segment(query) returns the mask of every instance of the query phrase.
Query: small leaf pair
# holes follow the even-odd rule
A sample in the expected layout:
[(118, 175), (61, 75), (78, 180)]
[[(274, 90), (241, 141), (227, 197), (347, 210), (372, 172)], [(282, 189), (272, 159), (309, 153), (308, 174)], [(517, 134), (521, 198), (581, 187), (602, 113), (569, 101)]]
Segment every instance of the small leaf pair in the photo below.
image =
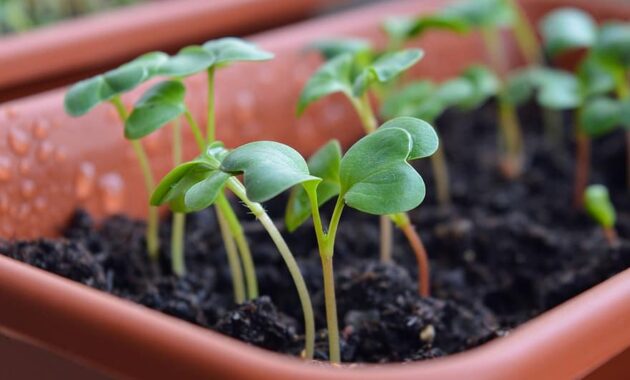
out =
[(592, 137), (598, 137), (610, 133), (620, 126), (630, 131), (630, 100), (619, 100), (607, 97), (601, 96), (590, 99), (586, 102), (580, 115), (580, 125), (583, 131)]
[(302, 114), (309, 105), (322, 97), (335, 93), (342, 93), (351, 99), (362, 96), (370, 86), (376, 83), (386, 83), (399, 75), (420, 60), (424, 54), (421, 49), (408, 49), (397, 52), (384, 54), (367, 66), (358, 61), (358, 56), (348, 53), (336, 56), (320, 67), (308, 81), (300, 96), (297, 107), (298, 115)]
[(390, 118), (398, 116), (411, 116), (426, 120), (433, 121), (447, 109), (451, 107), (455, 107), (466, 110), (477, 108), (489, 98), (497, 94), (499, 87), (499, 80), (491, 71), (482, 66), (474, 65), (467, 69), (458, 77), (437, 85), (429, 81), (421, 81), (412, 83), (402, 88), (399, 92), (388, 97), (381, 108), (381, 114), (385, 117)]
[(547, 108), (560, 110), (565, 109), (574, 109), (581, 105), (583, 101), (583, 96), (581, 92), (580, 84), (577, 77), (569, 72), (561, 70), (536, 67), (522, 70), (512, 76), (508, 79), (507, 88), (504, 95), (507, 101), (515, 105), (520, 105), (535, 97), (536, 101), (542, 106)]
[[(316, 152), (308, 161), (309, 173), (322, 179), (317, 188), (318, 207), (322, 205), (337, 195), (343, 198), (346, 204), (351, 207), (367, 213), (381, 215), (407, 211), (414, 208), (422, 202), (425, 192), (423, 180), (407, 162), (432, 155), (438, 148), (438, 139), (434, 129), (427, 123), (421, 120), (409, 117), (399, 117), (384, 124), (375, 132), (361, 139), (342, 156), (338, 142), (332, 141)], [(303, 187), (297, 187), (292, 190), (285, 217), (287, 228), (292, 231), (298, 228), (312, 214), (307, 193)]]

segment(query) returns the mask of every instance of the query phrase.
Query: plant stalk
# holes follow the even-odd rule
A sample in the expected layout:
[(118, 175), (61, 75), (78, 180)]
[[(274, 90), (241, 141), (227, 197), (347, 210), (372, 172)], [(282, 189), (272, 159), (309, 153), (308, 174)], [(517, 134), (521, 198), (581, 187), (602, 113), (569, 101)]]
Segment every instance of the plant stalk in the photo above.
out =
[(304, 280), (297, 263), (292, 253), (275, 225), (264, 210), (261, 204), (252, 201), (247, 197), (245, 189), (241, 183), (235, 178), (231, 178), (227, 183), (227, 187), (237, 196), (260, 222), (274, 242), (287, 267), (295, 285), (301, 304), (304, 316), (305, 334), (305, 356), (308, 360), (313, 358), (314, 350), (315, 328), (314, 315), (311, 300)]
[(215, 207), (216, 214), (222, 237), (225, 246), (232, 279), (232, 283), (234, 292), (234, 299), (236, 304), (242, 304), (245, 300), (245, 289), (243, 275), (241, 265), (237, 251), (236, 245), (233, 238), (230, 234), (225, 217), (219, 208)]
[(526, 15), (523, 9), (516, 0), (508, 0), (510, 7), (515, 11), (517, 18), (514, 30), (515, 37), (520, 50), (528, 65), (537, 65), (543, 63), (541, 52), (542, 52), (535, 30)]
[[(186, 272), (184, 255), (185, 251), (184, 243), (185, 227), (186, 217), (184, 213), (173, 213), (171, 239), (171, 265), (173, 273), (179, 277), (184, 276)], [(179, 118), (174, 121), (173, 128), (173, 141), (172, 145), (173, 151), (173, 163), (175, 167), (180, 164), (182, 160), (182, 151), (181, 126)]]
[(204, 151), (206, 145), (205, 140), (197, 123), (191, 113), (187, 108), (184, 113), (186, 119), (193, 133), (196, 142), (201, 153)]
[[(380, 242), (393, 242), (393, 228), (391, 220), (387, 215), (381, 215), (379, 219), (380, 219)], [(392, 253), (391, 244), (380, 244), (380, 261), (383, 263), (390, 263), (392, 260)]]
[(242, 226), (228, 200), (224, 193), (220, 193), (217, 198), (216, 204), (224, 216), (230, 234), (233, 238), (237, 246), (244, 272), (247, 289), (247, 298), (252, 299), (257, 298), (259, 294), (257, 278), (253, 261), (249, 245), (248, 245)]
[(614, 248), (619, 246), (619, 238), (615, 228), (613, 227), (602, 227), (602, 231), (607, 242), (609, 246), (609, 247)]
[(401, 229), (410, 243), (417, 260), (418, 278), (418, 292), (423, 297), (430, 297), (430, 267), (427, 253), (423, 243), (406, 213), (400, 213), (392, 216), (392, 218), (397, 226)]
[[(148, 255), (153, 262), (157, 261), (159, 253), (159, 237), (158, 233), (159, 223), (158, 207), (149, 206), (148, 212), (147, 223), (146, 240)], [(155, 187), (155, 182), (148, 158), (140, 140), (129, 140), (139, 163), (143, 176), (147, 193), (151, 194)], [(128, 117), (128, 113), (120, 97), (116, 96), (109, 101), (114, 105), (123, 124), (125, 123)]]
[(207, 106), (208, 115), (207, 124), (207, 135), (208, 143), (215, 141), (216, 135), (215, 107), (215, 68), (213, 64), (207, 71), (208, 83)]
[(507, 178), (512, 179), (519, 177), (523, 169), (523, 139), (515, 107), (511, 104), (507, 102), (503, 96), (499, 96), (498, 102), (499, 112), (500, 144), (501, 150), (503, 151), (501, 161), (501, 167)]
[(437, 199), (440, 206), (447, 207), (451, 205), (449, 172), (445, 157), (444, 151), (441, 145), (434, 154), (430, 157), (435, 181)]
[[(615, 76), (616, 90), (619, 100), (625, 100), (630, 99), (630, 86), (625, 70), (619, 69)], [(630, 129), (626, 133), (626, 180), (627, 190), (630, 191)]]

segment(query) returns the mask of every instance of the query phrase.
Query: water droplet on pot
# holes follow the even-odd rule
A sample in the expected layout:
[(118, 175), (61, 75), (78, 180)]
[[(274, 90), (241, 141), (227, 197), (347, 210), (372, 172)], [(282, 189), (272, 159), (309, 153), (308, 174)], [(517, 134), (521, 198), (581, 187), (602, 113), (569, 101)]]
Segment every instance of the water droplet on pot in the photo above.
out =
[(11, 167), (11, 160), (7, 157), (0, 157), (0, 181), (7, 181), (12, 178)]
[(41, 162), (43, 163), (48, 160), (53, 152), (54, 148), (52, 144), (51, 143), (47, 141), (43, 141), (40, 145), (37, 151), (37, 159)]
[(29, 148), (30, 144), (28, 135), (23, 131), (19, 129), (12, 129), (9, 133), (8, 139), (9, 141), (9, 145), (14, 152), (18, 155), (22, 156), (28, 153)]
[(33, 136), (37, 139), (42, 140), (46, 138), (50, 129), (50, 125), (47, 120), (43, 119), (40, 119), (35, 121), (33, 127)]
[(64, 148), (58, 147), (54, 152), (54, 159), (58, 162), (60, 163), (66, 160), (67, 156), (67, 155)]
[(21, 160), (19, 164), (19, 171), (21, 175), (25, 175), (29, 174), (31, 167), (31, 163), (27, 160), (23, 159), (25, 160)]
[(99, 185), (102, 195), (102, 202), (105, 212), (110, 213), (116, 213), (121, 211), (122, 209), (124, 198), (124, 183), (120, 175), (116, 173), (108, 173), (101, 177), (99, 181)]
[(20, 191), (22, 195), (25, 199), (29, 199), (32, 198), (35, 193), (35, 189), (36, 189), (35, 183), (31, 180), (23, 180), (20, 186)]
[(34, 202), (34, 206), (35, 210), (40, 211), (40, 212), (43, 211), (47, 204), (46, 198), (42, 196), (40, 196), (36, 198)]
[(79, 165), (78, 173), (75, 180), (75, 192), (78, 199), (83, 200), (87, 198), (92, 192), (94, 186), (96, 170), (93, 164), (89, 162), (84, 162)]

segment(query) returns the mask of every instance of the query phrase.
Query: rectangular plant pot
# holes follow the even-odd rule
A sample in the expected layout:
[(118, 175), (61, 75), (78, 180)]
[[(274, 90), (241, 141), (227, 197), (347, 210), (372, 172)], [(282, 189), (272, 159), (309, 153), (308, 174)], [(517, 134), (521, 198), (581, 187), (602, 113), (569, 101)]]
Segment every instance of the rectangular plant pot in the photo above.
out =
[[(327, 379), (567, 379), (585, 376), (630, 346), (630, 269), (516, 329), (508, 336), (461, 354), (435, 360), (399, 365), (371, 365), (343, 368), (306, 364), (297, 359), (268, 352), (28, 266), (0, 256), (0, 327), (11, 335), (112, 374), (136, 378)], [(0, 196), (0, 236), (26, 238), (56, 235), (76, 207), (86, 207), (95, 215), (102, 216), (124, 210), (135, 216), (143, 216), (145, 196), (140, 176), (112, 110), (104, 105), (80, 120), (67, 117), (62, 110), (63, 89), (3, 105), (0, 109), (0, 169), (3, 181)], [(219, 75), (218, 121), (223, 126), (219, 137), (229, 146), (262, 138), (289, 143), (306, 154), (334, 136), (348, 145), (361, 134), (358, 122), (348, 108), (332, 99), (316, 105), (299, 122), (294, 117), (294, 102), (303, 84), (320, 60), (313, 54), (303, 52), (309, 42), (328, 36), (360, 35), (382, 41), (377, 28), (383, 15), (406, 14), (431, 11), (445, 3), (438, 1), (395, 1), (286, 27), (256, 36), (252, 40), (277, 54), (276, 60), (256, 65), (239, 64)], [(420, 41), (428, 56), (413, 74), (440, 79), (453, 74), (473, 61), (483, 59), (480, 39), (433, 32)], [(630, 6), (625, 1), (552, 0), (527, 0), (522, 3), (534, 21), (551, 8), (562, 5), (576, 5), (602, 19), (630, 17)], [(158, 133), (145, 142), (161, 175), (169, 165), (168, 135)], [(205, 90), (203, 77), (192, 77), (189, 82), (191, 107), (201, 121)], [(138, 95), (137, 91), (126, 98), (127, 103)], [(188, 154), (194, 150), (189, 137)]]
[(310, 0), (290, 1), (258, 0), (237, 1), (229, 0), (178, 0), (174, 1), (154, 1), (125, 7), (58, 23), (51, 26), (0, 38), (0, 101), (15, 98), (70, 83), (81, 76), (115, 65), (149, 50), (159, 49), (170, 50), (189, 44), (202, 42), (208, 39), (226, 35), (238, 35), (249, 34), (291, 22), (315, 13), (332, 4), (333, 0)]

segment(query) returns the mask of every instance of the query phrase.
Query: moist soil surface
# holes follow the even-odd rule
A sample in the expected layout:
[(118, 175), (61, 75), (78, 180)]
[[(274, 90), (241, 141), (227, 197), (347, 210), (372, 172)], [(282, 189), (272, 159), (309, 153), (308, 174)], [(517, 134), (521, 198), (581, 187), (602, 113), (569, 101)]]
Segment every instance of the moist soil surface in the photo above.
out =
[[(417, 293), (415, 259), (401, 233), (395, 233), (393, 264), (379, 264), (378, 218), (345, 209), (339, 232), (334, 259), (339, 320), (342, 342), (342, 359), (346, 362), (383, 362), (422, 360), (460, 352), (509, 333), (511, 329), (625, 269), (630, 267), (630, 198), (625, 187), (625, 149), (622, 131), (594, 141), (591, 182), (607, 184), (617, 209), (620, 246), (610, 248), (598, 227), (582, 212), (573, 208), (574, 151), (570, 117), (566, 114), (560, 142), (545, 138), (539, 113), (533, 106), (521, 111), (527, 154), (524, 174), (517, 180), (506, 180), (497, 168), (495, 109), (491, 103), (473, 114), (447, 113), (436, 123), (450, 168), (453, 205), (446, 208), (436, 205), (430, 161), (422, 161), (416, 166), (427, 182), (427, 200), (410, 214), (428, 250), (431, 263), (431, 298), (421, 298)], [(289, 274), (266, 232), (243, 210), (239, 210), (251, 245), (262, 296), (240, 305), (234, 304), (230, 274), (214, 213), (210, 210), (187, 216), (186, 249), (187, 276), (178, 278), (171, 274), (169, 253), (170, 221), (166, 219), (161, 226), (162, 252), (159, 265), (151, 265), (146, 257), (143, 223), (123, 216), (113, 216), (97, 226), (87, 213), (78, 210), (63, 231), (65, 238), (52, 240), (0, 242), (0, 251), (13, 258), (188, 321), (274, 351), (298, 356), (304, 346), (301, 308)], [(321, 270), (312, 226), (307, 224), (294, 233), (284, 235), (297, 258), (313, 300), (318, 330), (316, 358), (327, 359), (327, 346)], [(264, 205), (281, 227), (286, 197)], [(323, 215), (330, 215), (330, 207), (326, 207)]]

